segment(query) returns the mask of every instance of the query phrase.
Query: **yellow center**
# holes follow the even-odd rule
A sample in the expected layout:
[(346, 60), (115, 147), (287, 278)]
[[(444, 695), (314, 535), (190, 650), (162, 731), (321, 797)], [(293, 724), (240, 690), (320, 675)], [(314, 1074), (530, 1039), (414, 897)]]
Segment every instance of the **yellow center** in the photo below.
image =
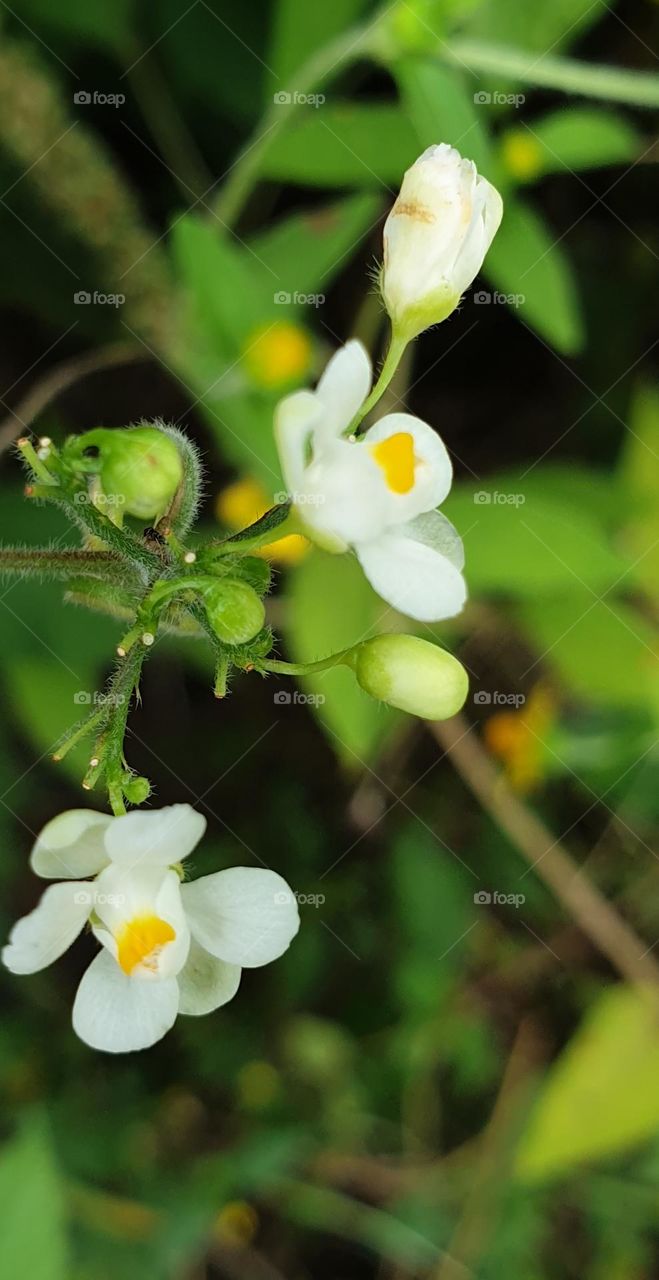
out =
[(176, 938), (175, 930), (169, 923), (153, 915), (144, 915), (127, 922), (122, 928), (116, 939), (118, 950), (117, 959), (124, 972), (129, 976), (137, 966), (141, 965), (156, 972), (159, 956), (164, 946)]
[(415, 461), (413, 436), (406, 432), (398, 432), (370, 447), (372, 455), (383, 471), (387, 485), (392, 492), (402, 494), (409, 492), (414, 485)]

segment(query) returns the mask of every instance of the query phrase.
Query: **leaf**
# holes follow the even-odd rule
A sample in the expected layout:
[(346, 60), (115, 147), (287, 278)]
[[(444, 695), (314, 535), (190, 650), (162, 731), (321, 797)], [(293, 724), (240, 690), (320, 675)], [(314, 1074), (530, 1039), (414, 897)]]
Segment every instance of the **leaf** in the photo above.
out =
[(253, 332), (263, 323), (264, 314), (272, 305), (277, 280), (256, 257), (220, 233), (218, 228), (194, 214), (188, 214), (176, 222), (171, 231), (171, 244), (180, 279), (193, 303), (195, 317), (201, 328), (217, 342), (219, 352), (242, 346)]
[(257, 520), (250, 525), (224, 539), (224, 543), (235, 543), (261, 536), (276, 529), (287, 519), (291, 508), (290, 503), (281, 503), (267, 511)]
[[(609, 111), (585, 107), (568, 107), (548, 114), (532, 123), (509, 130), (502, 138), (502, 150), (504, 162), (508, 156), (508, 168), (519, 181), (532, 180), (545, 174), (612, 165), (632, 160), (639, 152), (640, 143), (636, 131), (624, 118)], [(515, 156), (519, 156), (520, 166), (515, 172)]]
[(416, 132), (398, 106), (374, 102), (354, 104), (325, 105), (318, 109), (301, 106), (291, 125), (274, 139), (263, 161), (263, 177), (309, 185), (388, 189), (393, 198), (399, 186), (402, 174), (415, 161), (419, 148)]
[[(359, 194), (309, 212), (297, 213), (280, 221), (249, 243), (259, 259), (271, 269), (282, 291), (290, 296), (290, 305), (296, 306), (296, 295), (304, 298), (321, 288), (327, 288), (336, 274), (345, 268), (352, 254), (378, 218), (381, 203), (375, 195)], [(306, 305), (302, 300), (297, 305)]]
[(366, 7), (366, 0), (332, 0), (331, 4), (313, 5), (307, 0), (278, 0), (275, 10), (274, 28), (271, 47), (268, 53), (268, 63), (280, 82), (280, 88), (287, 84), (294, 88), (294, 74), (320, 48), (353, 24)]
[(580, 594), (585, 586), (596, 592), (608, 589), (625, 571), (629, 564), (611, 546), (609, 536), (600, 518), (576, 500), (574, 487), (544, 489), (542, 469), (534, 479), (510, 472), (488, 477), (482, 488), (471, 482), (457, 485), (441, 508), (465, 540), (467, 581), (473, 592), (497, 592), (534, 601), (562, 591)]
[(561, 237), (553, 233), (535, 211), (511, 195), (506, 201), (502, 223), (485, 260), (483, 272), (496, 288), (511, 299), (519, 317), (562, 352), (572, 354), (579, 350), (583, 342), (583, 331), (577, 295), (571, 268), (558, 241)]
[(116, 0), (110, 5), (104, 0), (87, 0), (83, 6), (76, 0), (59, 0), (55, 6), (48, 0), (23, 0), (20, 11), (27, 26), (33, 24), (37, 30), (56, 31), (59, 37), (72, 45), (87, 43), (108, 47), (118, 54), (124, 53), (130, 45), (132, 34), (133, 0)]
[(659, 1130), (659, 1092), (656, 1085), (659, 1072), (659, 1028), (656, 1006), (650, 994), (620, 984), (601, 995), (550, 1072), (517, 1153), (517, 1174), (524, 1182), (538, 1182), (568, 1174), (582, 1163), (615, 1157), (656, 1135)]
[(468, 34), (491, 40), (501, 45), (510, 44), (545, 54), (550, 49), (561, 49), (573, 43), (579, 34), (594, 24), (608, 8), (606, 0), (547, 0), (542, 4), (533, 4), (526, 0), (486, 0), (467, 20)]
[[(289, 576), (289, 597), (285, 625), (287, 643), (295, 662), (310, 662), (353, 645), (368, 637), (391, 629), (395, 616), (369, 586), (356, 559), (348, 555), (329, 555), (315, 549)], [(340, 668), (304, 678), (301, 682), (305, 691), (324, 700), (314, 705), (314, 711), (327, 733), (332, 747), (345, 764), (354, 769), (370, 759), (398, 718), (396, 713), (374, 701), (360, 689), (351, 671)]]
[(407, 57), (397, 62), (393, 69), (399, 87), (402, 107), (413, 123), (421, 149), (440, 142), (447, 142), (459, 149), (461, 153), (474, 161), (480, 173), (494, 181), (494, 169), (488, 136), (475, 107), (473, 90), (468, 89), (462, 71), (428, 57)]
[(28, 1277), (32, 1280), (66, 1280), (72, 1274), (68, 1266), (64, 1200), (61, 1180), (55, 1164), (47, 1128), (39, 1117), (33, 1116), (26, 1121), (16, 1137), (4, 1146), (0, 1154), (0, 1201), (3, 1211), (3, 1228), (0, 1234), (0, 1275), (8, 1277)]

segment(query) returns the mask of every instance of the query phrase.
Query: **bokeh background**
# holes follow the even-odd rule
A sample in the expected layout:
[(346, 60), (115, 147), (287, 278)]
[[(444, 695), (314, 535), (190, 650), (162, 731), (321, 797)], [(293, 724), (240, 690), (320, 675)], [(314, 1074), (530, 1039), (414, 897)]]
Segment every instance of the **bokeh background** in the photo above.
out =
[[(648, 0), (404, 0), (381, 8), (360, 0), (268, 2), (5, 0), (0, 4), (1, 528), (6, 543), (76, 542), (58, 515), (26, 503), (12, 441), (27, 430), (52, 436), (157, 417), (183, 425), (202, 450), (208, 479), (200, 529), (206, 536), (247, 523), (282, 490), (270, 425), (280, 395), (315, 378), (332, 350), (356, 333), (379, 359), (386, 329), (373, 279), (381, 253), (381, 227), (406, 168), (427, 144), (451, 141), (502, 189), (507, 213), (482, 274), (448, 323), (422, 336), (388, 396), (440, 429), (455, 462), (456, 484), (445, 509), (465, 539), (470, 603), (458, 621), (422, 631), (454, 649), (470, 670), (471, 692), (463, 720), (435, 730), (372, 703), (342, 671), (297, 684), (243, 677), (222, 704), (211, 697), (212, 661), (202, 644), (160, 639), (148, 663), (127, 740), (130, 765), (153, 780), (155, 804), (189, 800), (209, 818), (195, 872), (263, 860), (283, 874), (299, 894), (303, 928), (288, 954), (268, 969), (246, 972), (236, 1001), (207, 1019), (184, 1019), (151, 1051), (115, 1060), (80, 1045), (70, 1029), (71, 998), (94, 947), (84, 938), (52, 969), (27, 979), (1, 978), (0, 1278), (43, 1280), (420, 1280), (648, 1280), (656, 1274), (659, 1207), (659, 1025), (652, 993), (659, 935), (658, 780), (659, 397), (651, 382), (656, 333), (656, 5)], [(26, 863), (34, 835), (55, 813), (80, 804), (84, 754), (52, 764), (53, 744), (108, 676), (122, 623), (64, 602), (59, 586), (9, 580), (1, 588), (1, 933), (41, 892)], [(386, 628), (409, 627), (370, 592), (351, 557), (328, 557), (297, 542), (284, 547), (269, 608), (282, 656), (308, 661)]]

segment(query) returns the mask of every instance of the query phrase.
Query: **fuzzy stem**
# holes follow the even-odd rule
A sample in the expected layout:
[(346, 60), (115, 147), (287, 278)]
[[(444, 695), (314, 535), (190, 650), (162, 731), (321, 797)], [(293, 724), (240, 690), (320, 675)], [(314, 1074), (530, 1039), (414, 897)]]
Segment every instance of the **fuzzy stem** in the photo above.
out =
[(379, 375), (374, 387), (351, 424), (351, 431), (355, 431), (371, 410), (380, 399), (389, 385), (397, 369), (404, 352), (408, 344), (408, 340), (399, 336), (393, 330), (389, 347)]
[(24, 577), (39, 577), (69, 580), (82, 577), (96, 579), (116, 585), (125, 584), (127, 571), (125, 562), (115, 554), (107, 552), (67, 549), (0, 547), (0, 575), (12, 574)]
[(353, 646), (315, 662), (298, 664), (272, 659), (258, 659), (255, 664), (255, 670), (264, 671), (291, 676), (302, 676), (324, 671), (340, 665), (350, 665), (350, 656), (353, 651)]

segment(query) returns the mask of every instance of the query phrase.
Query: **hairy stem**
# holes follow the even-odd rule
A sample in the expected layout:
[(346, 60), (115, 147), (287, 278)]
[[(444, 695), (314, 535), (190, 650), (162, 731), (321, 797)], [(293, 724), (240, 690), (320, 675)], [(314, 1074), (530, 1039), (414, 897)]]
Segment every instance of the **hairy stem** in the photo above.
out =
[(72, 549), (0, 547), (0, 575), (62, 579), (68, 581), (78, 578), (90, 578), (117, 585), (126, 584), (127, 568), (125, 562), (113, 553)]

